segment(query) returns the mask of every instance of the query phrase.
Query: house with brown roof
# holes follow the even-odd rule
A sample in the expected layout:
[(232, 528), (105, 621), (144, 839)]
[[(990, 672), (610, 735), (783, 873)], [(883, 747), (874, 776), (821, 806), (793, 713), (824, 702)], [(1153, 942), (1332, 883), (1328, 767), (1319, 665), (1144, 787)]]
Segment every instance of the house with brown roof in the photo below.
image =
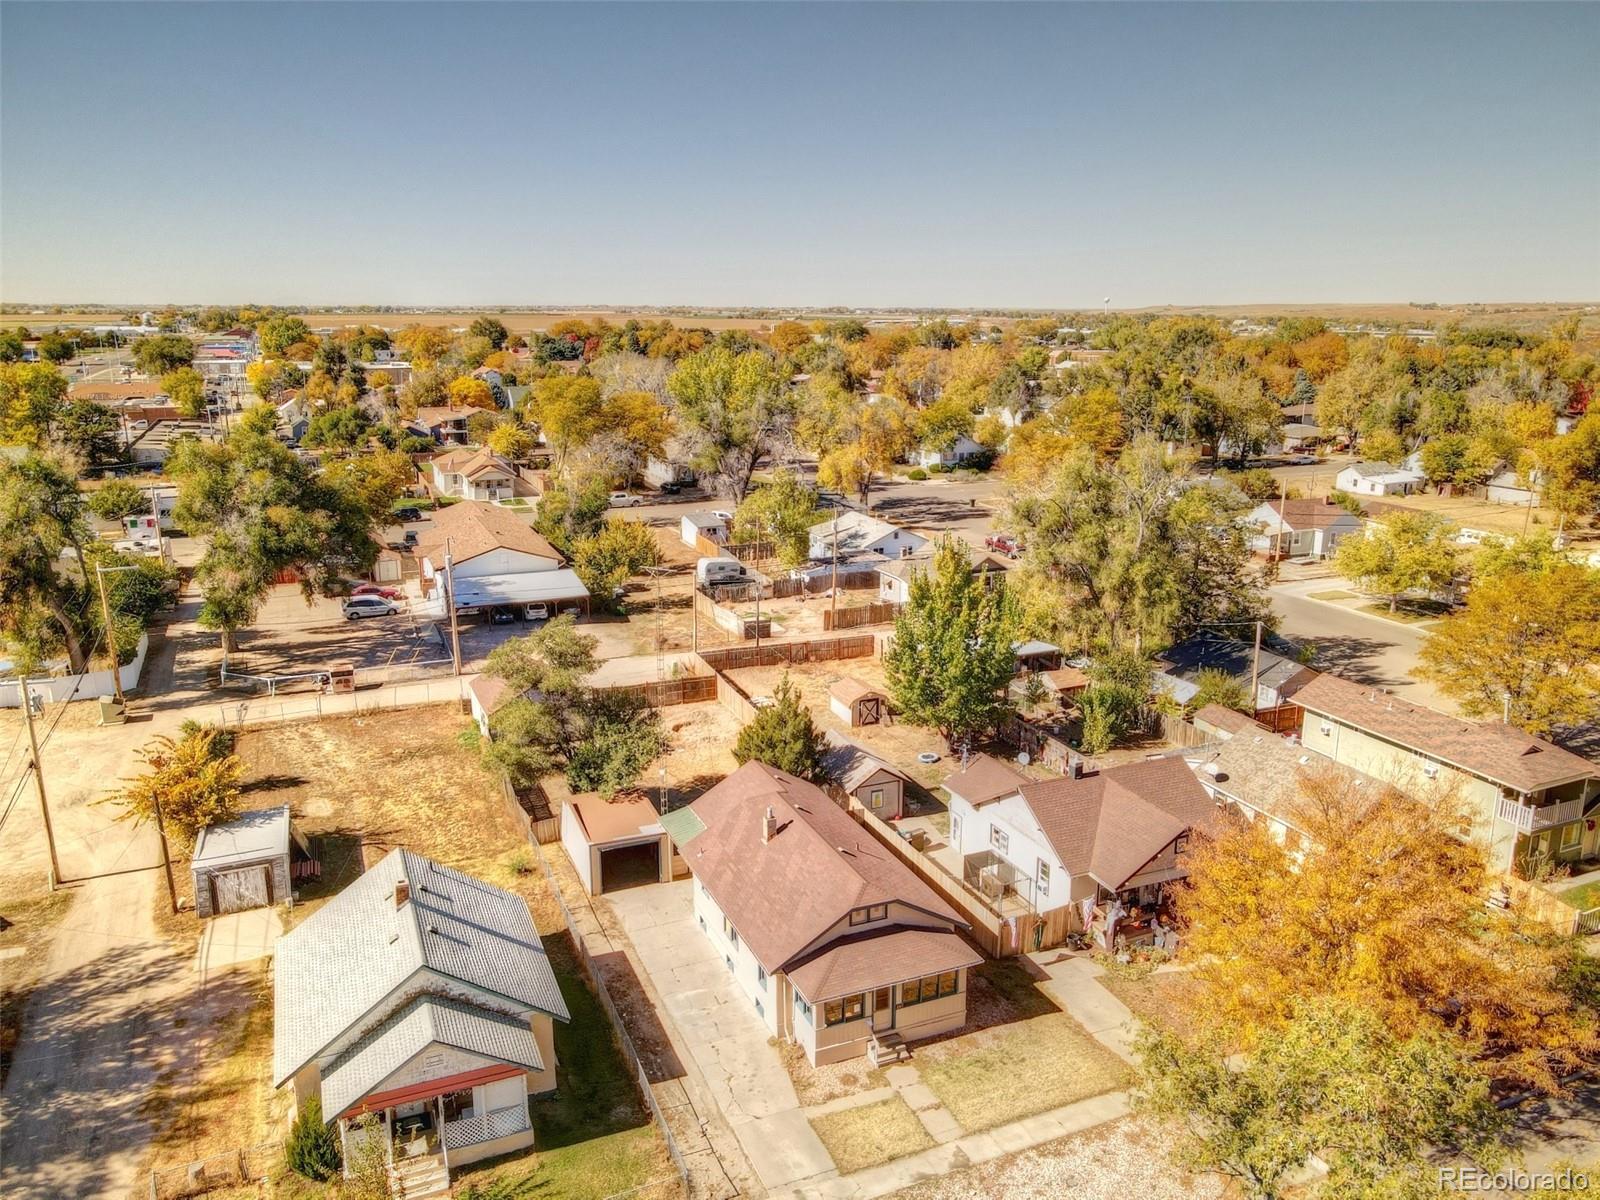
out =
[(1276, 558), (1325, 558), (1331, 556), (1341, 539), (1363, 531), (1363, 521), (1329, 500), (1305, 499), (1279, 499), (1262, 502), (1243, 519), (1258, 529), (1249, 542), (1256, 553)]
[(447, 616), (446, 593), (451, 594), (458, 616), (473, 616), (501, 606), (522, 612), (543, 605), (547, 617), (566, 611), (588, 613), (589, 593), (579, 578), (566, 564), (560, 553), (517, 512), (495, 504), (468, 500), (439, 509), (414, 551), (420, 563), (424, 597), (422, 609), (436, 617)]
[(823, 755), (823, 764), (829, 778), (843, 793), (858, 800), (869, 812), (885, 821), (898, 820), (904, 813), (905, 789), (910, 780), (905, 774), (890, 763), (835, 730), (829, 730), (823, 735), (827, 747)]
[(817, 786), (752, 760), (689, 805), (661, 819), (693, 877), (693, 909), (700, 928), (717, 948), (727, 969), (773, 1035), (796, 1042), (816, 1066), (866, 1055), (874, 1064), (900, 1055), (905, 1043), (955, 1030), (965, 1023), (969, 972), (982, 958), (961, 935), (968, 923)]
[(1028, 780), (993, 760), (974, 762), (944, 785), (951, 796), (949, 839), (966, 882), (997, 903), (1014, 896), (1041, 920), (1031, 925), (1034, 950), (1058, 944), (1068, 932), (1085, 928), (1086, 906), (1115, 895), (1126, 904), (1159, 904), (1163, 887), (1188, 875), (1181, 857), (1192, 829), (1210, 830), (1218, 809), (1184, 757), (1170, 756), (1046, 780)]
[(441, 444), (466, 445), (469, 439), (467, 422), (473, 414), (488, 411), (477, 407), (444, 405), (444, 406), (420, 406), (408, 423), (409, 427)]
[(435, 494), (489, 502), (514, 496), (518, 477), (515, 467), (508, 461), (486, 447), (451, 449), (429, 461), (432, 486)]
[(1501, 722), (1476, 722), (1407, 702), (1381, 689), (1324, 674), (1300, 687), (1293, 701), (1304, 710), (1300, 734), (1304, 747), (1334, 762), (1358, 770), (1421, 798), (1453, 791), (1471, 807), (1475, 834), (1487, 842), (1491, 869), (1504, 872), (1540, 861), (1568, 863), (1600, 854), (1600, 838), (1591, 819), (1600, 802), (1600, 765)]

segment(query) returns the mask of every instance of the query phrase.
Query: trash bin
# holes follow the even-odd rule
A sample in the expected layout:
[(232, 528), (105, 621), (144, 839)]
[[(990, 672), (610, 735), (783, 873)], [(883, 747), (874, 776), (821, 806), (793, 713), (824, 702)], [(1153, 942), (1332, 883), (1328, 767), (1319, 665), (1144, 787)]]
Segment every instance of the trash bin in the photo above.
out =
[(114, 697), (100, 697), (99, 702), (100, 725), (119, 725), (126, 722), (125, 704)]

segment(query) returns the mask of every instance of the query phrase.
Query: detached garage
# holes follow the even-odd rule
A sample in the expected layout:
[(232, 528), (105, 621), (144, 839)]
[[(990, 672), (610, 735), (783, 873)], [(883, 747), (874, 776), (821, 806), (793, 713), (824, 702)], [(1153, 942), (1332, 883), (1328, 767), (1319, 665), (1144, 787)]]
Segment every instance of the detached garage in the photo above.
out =
[(197, 839), (191, 862), (196, 914), (202, 918), (276, 904), (291, 898), (292, 858), (296, 852), (306, 857), (305, 840), (292, 828), (288, 805), (278, 808), (244, 813), (233, 820), (204, 828)]
[(652, 803), (639, 797), (606, 799), (595, 794), (572, 798), (563, 806), (561, 820), (561, 842), (586, 889), (592, 896), (646, 883), (667, 882), (672, 878), (672, 846)]

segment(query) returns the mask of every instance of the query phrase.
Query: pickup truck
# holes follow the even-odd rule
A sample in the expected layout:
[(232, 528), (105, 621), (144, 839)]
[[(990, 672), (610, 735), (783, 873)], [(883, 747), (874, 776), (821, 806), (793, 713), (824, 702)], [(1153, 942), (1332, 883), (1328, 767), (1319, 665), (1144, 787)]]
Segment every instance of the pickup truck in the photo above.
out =
[(1021, 547), (1015, 538), (1008, 534), (1004, 533), (987, 536), (984, 543), (986, 548), (1009, 558), (1016, 558), (1021, 552)]

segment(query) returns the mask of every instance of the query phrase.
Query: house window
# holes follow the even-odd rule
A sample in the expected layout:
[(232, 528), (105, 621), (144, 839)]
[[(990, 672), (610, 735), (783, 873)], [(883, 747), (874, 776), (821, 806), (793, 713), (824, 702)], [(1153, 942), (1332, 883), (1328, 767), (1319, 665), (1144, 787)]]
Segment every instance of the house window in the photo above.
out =
[(468, 1089), (446, 1094), (442, 1097), (444, 1121), (449, 1122), (467, 1119), (476, 1115), (474, 1105), (474, 1090)]
[(901, 994), (900, 1003), (903, 1007), (957, 994), (958, 990), (959, 972), (951, 971), (906, 982), (901, 985)]
[(699, 925), (703, 932), (707, 931), (707, 927), (704, 915), (700, 915), (698, 918)]
[(878, 904), (851, 910), (849, 924), (853, 926), (887, 919), (888, 908), (886, 904)]
[(1574, 849), (1578, 846), (1581, 839), (1581, 824), (1576, 822), (1562, 826), (1560, 833), (1560, 847), (1563, 851)]
[(959, 848), (961, 843), (961, 819), (959, 815), (952, 815), (950, 818), (950, 842), (954, 845)]
[(722, 922), (724, 934), (736, 949), (739, 944), (739, 938), (736, 930), (726, 915), (724, 915)]
[(881, 808), (883, 804), (884, 796), (883, 788), (875, 788), (870, 791), (869, 798), (870, 804), (874, 809)]
[(1050, 867), (1042, 858), (1038, 863), (1037, 872), (1037, 889), (1040, 896), (1048, 896), (1050, 883)]
[(991, 824), (991, 832), (990, 836), (991, 846), (1002, 855), (1008, 854), (1009, 848), (1009, 834), (996, 825)]
[(1332, 728), (1329, 722), (1324, 721), (1319, 723), (1319, 731), (1322, 736), (1330, 736), (1332, 732)]
[(755, 1002), (755, 1008), (758, 1014), (759, 1015), (764, 1017), (764, 1008), (762, 1003), (758, 998)]
[(734, 965), (731, 956), (725, 955), (724, 958), (726, 969), (731, 973), (734, 971)]
[(827, 1002), (825, 1006), (825, 1026), (830, 1027), (862, 1019), (865, 1011), (865, 994), (859, 994)]
[(1174, 840), (1173, 844), (1174, 852), (1181, 855), (1186, 852), (1189, 844), (1189, 835), (1185, 833), (1177, 836)]
[(767, 986), (767, 974), (762, 966), (758, 964), (756, 974), (758, 987), (764, 991)]
[(812, 1008), (809, 1003), (802, 998), (796, 995), (795, 1000), (796, 1009), (803, 1018), (810, 1024), (813, 1020)]

